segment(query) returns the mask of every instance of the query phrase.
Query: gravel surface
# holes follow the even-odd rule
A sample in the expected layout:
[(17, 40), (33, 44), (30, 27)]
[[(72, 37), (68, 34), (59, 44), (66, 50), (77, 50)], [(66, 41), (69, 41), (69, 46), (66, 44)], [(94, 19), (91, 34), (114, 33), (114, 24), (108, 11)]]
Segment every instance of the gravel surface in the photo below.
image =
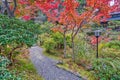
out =
[(83, 79), (69, 72), (59, 68), (55, 66), (58, 61), (52, 59), (47, 57), (42, 54), (43, 51), (42, 48), (41, 48), (37, 46), (33, 47), (32, 47), (28, 50), (30, 50), (30, 58), (37, 70), (38, 74), (39, 74), (46, 80), (81, 80)]

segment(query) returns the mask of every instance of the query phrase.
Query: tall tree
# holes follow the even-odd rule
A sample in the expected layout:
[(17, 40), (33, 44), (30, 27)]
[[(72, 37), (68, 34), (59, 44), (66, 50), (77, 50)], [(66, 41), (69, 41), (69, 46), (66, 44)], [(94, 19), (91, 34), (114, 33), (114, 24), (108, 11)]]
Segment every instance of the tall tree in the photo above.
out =
[(14, 17), (14, 15), (17, 5), (17, 1), (15, 0), (2, 0), (1, 3), (1, 8), (0, 12), (3, 14), (5, 14), (5, 11), (9, 17)]

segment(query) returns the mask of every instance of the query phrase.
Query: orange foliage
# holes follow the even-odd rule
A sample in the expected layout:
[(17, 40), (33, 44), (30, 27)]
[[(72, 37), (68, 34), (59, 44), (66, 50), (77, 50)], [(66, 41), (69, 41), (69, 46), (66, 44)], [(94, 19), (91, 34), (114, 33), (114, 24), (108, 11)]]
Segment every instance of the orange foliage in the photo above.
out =
[[(110, 1), (112, 0), (86, 0), (86, 5), (85, 9), (87, 10), (83, 11), (85, 12), (79, 13), (77, 9), (79, 7), (80, 3), (75, 0), (63, 0), (65, 1), (59, 0), (34, 0), (36, 1), (32, 0), (18, 0), (19, 4), (19, 6), (17, 12), (18, 14), (18, 12), (22, 12), (21, 15), (28, 14), (29, 14), (31, 18), (32, 17), (37, 16), (35, 12), (39, 10), (41, 10), (48, 18), (48, 20), (54, 23), (58, 22), (58, 25), (62, 25), (60, 29), (64, 29), (60, 31), (62, 31), (71, 30), (76, 29), (76, 30), (83, 26), (85, 26), (85, 25), (90, 23), (91, 22), (95, 22), (100, 23), (100, 21), (104, 21), (111, 17), (109, 14), (114, 11), (116, 10), (117, 6), (117, 0), (113, 0), (115, 1), (115, 4), (112, 6), (110, 6)], [(59, 32), (59, 29), (58, 30)]]

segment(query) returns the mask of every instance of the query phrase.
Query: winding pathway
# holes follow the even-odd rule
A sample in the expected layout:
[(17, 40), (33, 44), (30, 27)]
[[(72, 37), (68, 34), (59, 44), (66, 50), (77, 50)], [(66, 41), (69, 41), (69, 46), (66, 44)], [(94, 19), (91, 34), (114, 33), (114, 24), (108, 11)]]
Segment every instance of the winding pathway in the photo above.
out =
[(57, 67), (56, 68), (57, 61), (47, 57), (42, 54), (43, 51), (42, 48), (41, 48), (37, 46), (33, 47), (32, 47), (29, 49), (30, 53), (30, 58), (37, 70), (38, 74), (39, 74), (46, 80), (81, 80), (83, 79), (69, 72), (64, 70)]

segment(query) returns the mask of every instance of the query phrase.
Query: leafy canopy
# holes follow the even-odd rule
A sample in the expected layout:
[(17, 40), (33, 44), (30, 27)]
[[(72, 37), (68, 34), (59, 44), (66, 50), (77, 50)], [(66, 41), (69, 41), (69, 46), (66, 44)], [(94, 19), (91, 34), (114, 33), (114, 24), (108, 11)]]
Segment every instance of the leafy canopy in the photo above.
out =
[(21, 44), (25, 44), (29, 46), (32, 46), (36, 41), (36, 39), (35, 34), (36, 36), (39, 32), (39, 25), (31, 23), (32, 22), (26, 22), (13, 18), (9, 18), (3, 15), (0, 15), (0, 44), (1, 46), (10, 45), (17, 44), (17, 45)]

